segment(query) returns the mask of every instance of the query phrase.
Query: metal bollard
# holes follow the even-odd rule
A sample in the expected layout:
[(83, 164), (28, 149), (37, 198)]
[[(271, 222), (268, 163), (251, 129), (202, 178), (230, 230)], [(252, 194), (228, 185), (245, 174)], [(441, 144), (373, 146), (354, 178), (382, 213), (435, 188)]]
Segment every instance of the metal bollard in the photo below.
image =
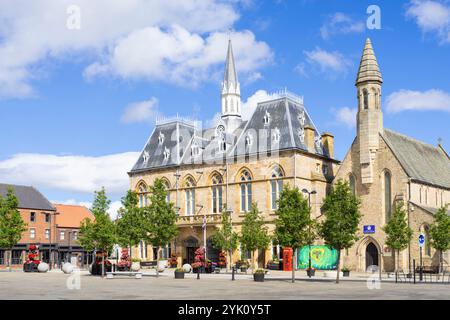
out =
[(232, 281), (235, 281), (235, 268), (233, 265), (232, 270)]

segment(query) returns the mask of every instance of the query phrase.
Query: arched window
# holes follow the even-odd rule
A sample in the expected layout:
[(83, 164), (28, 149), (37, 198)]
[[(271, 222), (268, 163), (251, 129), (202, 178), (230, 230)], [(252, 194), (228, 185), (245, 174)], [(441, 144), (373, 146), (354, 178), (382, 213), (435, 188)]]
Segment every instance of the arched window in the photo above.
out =
[(282, 181), (283, 174), (280, 168), (278, 167), (272, 171), (271, 179), (272, 179), (270, 183), (271, 185), (271, 206), (272, 210), (276, 210), (278, 206), (277, 205), (277, 201), (283, 188), (283, 179)]
[(213, 183), (212, 190), (212, 203), (213, 213), (217, 213), (222, 212), (223, 201), (222, 200), (222, 186), (223, 182), (222, 178), (219, 174), (215, 174), (212, 179), (212, 185)]
[(147, 206), (147, 196), (148, 190), (147, 185), (143, 182), (141, 182), (138, 187), (138, 191), (139, 205), (140, 208)]
[(384, 174), (384, 194), (385, 216), (385, 220), (386, 224), (389, 220), (391, 215), (392, 206), (391, 187), (391, 175), (387, 170)]
[(352, 174), (350, 174), (349, 177), (349, 185), (353, 195), (356, 195), (356, 179), (354, 175)]
[(363, 89), (363, 99), (364, 109), (368, 109), (369, 107), (369, 94), (367, 90), (368, 89)]
[(241, 212), (247, 212), (250, 210), (252, 202), (252, 188), (251, 181), (252, 179), (250, 173), (246, 170), (244, 171), (243, 171), (240, 178), (241, 184), (240, 183), (241, 201)]
[(168, 181), (164, 179), (162, 180), (163, 182), (166, 194), (166, 202), (169, 203), (170, 203), (170, 185)]
[(430, 237), (429, 226), (427, 225), (424, 226), (425, 243), (424, 245), (425, 255), (430, 256), (431, 256), (431, 246)]
[(186, 215), (193, 215), (195, 212), (195, 183), (193, 179), (189, 177), (186, 181), (185, 185), (186, 189), (185, 191), (186, 199)]

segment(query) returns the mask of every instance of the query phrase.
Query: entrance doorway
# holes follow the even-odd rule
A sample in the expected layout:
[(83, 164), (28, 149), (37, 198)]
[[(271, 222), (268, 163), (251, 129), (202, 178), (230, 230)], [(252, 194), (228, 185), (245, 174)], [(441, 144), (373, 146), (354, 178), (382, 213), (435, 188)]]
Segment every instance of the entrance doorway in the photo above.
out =
[(378, 262), (379, 253), (377, 247), (372, 242), (367, 245), (366, 250), (365, 256), (366, 258), (366, 270), (371, 266), (376, 265), (374, 266), (379, 266), (379, 260)]
[(190, 237), (183, 241), (183, 244), (185, 248), (185, 255), (183, 259), (183, 264), (187, 263), (191, 265), (194, 261), (195, 257), (195, 252), (199, 247), (198, 241), (195, 237)]

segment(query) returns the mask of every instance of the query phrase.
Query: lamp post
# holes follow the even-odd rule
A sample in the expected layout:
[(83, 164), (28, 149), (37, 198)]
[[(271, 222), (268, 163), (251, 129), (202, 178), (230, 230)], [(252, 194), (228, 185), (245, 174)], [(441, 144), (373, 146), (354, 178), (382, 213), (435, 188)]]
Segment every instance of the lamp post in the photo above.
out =
[[(309, 214), (309, 220), (311, 220), (311, 195), (317, 194), (317, 192), (315, 190), (309, 191), (307, 189), (303, 189), (302, 192), (308, 194), (308, 204), (310, 209)], [(308, 256), (309, 260), (309, 270), (308, 274), (311, 279), (311, 246), (310, 239), (309, 239), (308, 238), (309, 244), (308, 243), (309, 249)], [(309, 235), (309, 238), (310, 238), (311, 234), (311, 221), (309, 221), (308, 231)]]
[[(233, 268), (232, 263), (232, 243), (233, 239), (232, 238), (232, 233), (230, 236), (230, 248), (229, 252), (230, 262), (229, 267)], [(233, 232), (232, 225), (232, 216), (233, 210), (227, 208), (226, 213), (229, 214), (231, 228), (231, 232)], [(232, 275), (232, 280), (234, 280), (234, 271)]]

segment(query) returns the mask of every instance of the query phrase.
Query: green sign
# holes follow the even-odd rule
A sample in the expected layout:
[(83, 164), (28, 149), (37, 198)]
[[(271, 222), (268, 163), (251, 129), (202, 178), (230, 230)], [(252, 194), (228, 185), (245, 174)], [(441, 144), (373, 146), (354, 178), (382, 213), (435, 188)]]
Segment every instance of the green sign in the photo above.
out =
[[(337, 267), (338, 251), (327, 246), (322, 245), (320, 246), (311, 246), (311, 266), (318, 270), (332, 270)], [(307, 269), (309, 266), (309, 245), (299, 249), (298, 256), (298, 269)]]

